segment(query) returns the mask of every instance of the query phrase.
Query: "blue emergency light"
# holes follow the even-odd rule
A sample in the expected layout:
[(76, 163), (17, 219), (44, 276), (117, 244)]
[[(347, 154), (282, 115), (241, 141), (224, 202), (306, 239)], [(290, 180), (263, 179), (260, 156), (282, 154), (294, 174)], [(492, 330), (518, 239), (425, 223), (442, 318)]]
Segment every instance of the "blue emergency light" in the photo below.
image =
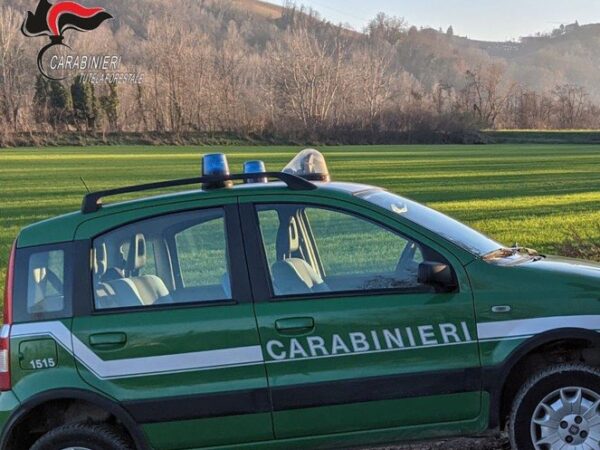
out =
[[(202, 176), (223, 176), (230, 175), (230, 170), (226, 155), (221, 153), (216, 153), (214, 154), (208, 154), (203, 156), (203, 161)], [(203, 184), (203, 189), (229, 188), (233, 186), (233, 181), (229, 180), (224, 181), (220, 181)]]
[[(265, 163), (262, 161), (257, 160), (253, 161), (249, 161), (245, 162), (243, 167), (244, 171), (244, 174), (265, 173), (266, 169)], [(268, 178), (264, 177), (259, 177), (255, 178), (247, 179), (246, 182), (247, 184), (258, 183), (268, 183)]]

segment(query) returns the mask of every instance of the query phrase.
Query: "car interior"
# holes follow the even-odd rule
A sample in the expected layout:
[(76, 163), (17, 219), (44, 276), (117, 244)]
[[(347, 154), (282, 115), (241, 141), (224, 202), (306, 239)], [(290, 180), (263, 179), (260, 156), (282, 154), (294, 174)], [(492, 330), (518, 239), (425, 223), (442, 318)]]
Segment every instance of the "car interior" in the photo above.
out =
[(146, 250), (146, 239), (143, 233), (136, 233), (131, 239), (127, 254), (127, 259), (121, 259), (120, 264), (109, 266), (109, 260), (106, 243), (102, 242), (96, 245), (94, 250), (95, 258), (95, 265), (94, 270), (96, 279), (100, 281), (96, 284), (96, 301), (104, 308), (143, 306), (165, 303), (172, 303), (173, 300), (165, 283), (159, 276), (143, 273), (148, 257)]
[(293, 216), (288, 216), (283, 220), (278, 229), (276, 246), (277, 258), (276, 262), (272, 265), (271, 270), (275, 291), (283, 295), (299, 293), (329, 292), (329, 288), (315, 267), (308, 262), (306, 239), (300, 233), (297, 219)]
[[(173, 217), (154, 219), (114, 231), (94, 240), (93, 257), (94, 265), (93, 269), (95, 304), (97, 309), (111, 309), (181, 303), (219, 301), (231, 299), (231, 289), (227, 266), (227, 255), (223, 225), (219, 236), (212, 236), (224, 222), (222, 217), (218, 221), (213, 215), (199, 221), (197, 215), (193, 221), (181, 216), (182, 222)], [(190, 233), (195, 240), (185, 243), (181, 237), (188, 238)], [(209, 245), (211, 240), (221, 244), (219, 248), (208, 248), (218, 244)]]
[[(404, 289), (429, 292), (433, 289), (418, 282), (419, 264), (424, 261), (425, 256), (437, 261), (441, 258), (436, 252), (371, 223), (337, 212), (291, 205), (279, 205), (274, 216), (274, 207), (266, 207), (259, 211), (264, 246), (270, 268), (274, 295), (282, 296), (355, 291), (372, 291), (384, 289)], [(373, 245), (361, 247), (360, 243), (369, 241), (375, 235)], [(376, 259), (379, 255), (384, 261), (361, 261), (361, 259)], [(268, 228), (277, 230), (276, 234), (267, 232)], [(323, 221), (324, 215), (329, 220)], [(271, 241), (275, 238), (275, 246)]]
[(29, 260), (28, 293), (27, 306), (28, 312), (34, 315), (40, 313), (61, 311), (64, 306), (64, 256), (62, 251), (52, 251), (32, 254)]

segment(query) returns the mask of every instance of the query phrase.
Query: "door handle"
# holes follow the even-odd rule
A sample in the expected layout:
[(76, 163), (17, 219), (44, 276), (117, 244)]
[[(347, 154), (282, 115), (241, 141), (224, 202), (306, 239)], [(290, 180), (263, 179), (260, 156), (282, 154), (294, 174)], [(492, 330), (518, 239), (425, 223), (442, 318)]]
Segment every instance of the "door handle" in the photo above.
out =
[(127, 336), (125, 333), (117, 332), (115, 333), (103, 333), (90, 335), (89, 342), (91, 346), (103, 349), (111, 349), (123, 347), (127, 342)]
[(275, 327), (277, 331), (286, 334), (300, 334), (305, 333), (314, 329), (315, 325), (314, 319), (310, 317), (300, 317), (298, 318), (292, 318), (280, 319), (275, 322)]

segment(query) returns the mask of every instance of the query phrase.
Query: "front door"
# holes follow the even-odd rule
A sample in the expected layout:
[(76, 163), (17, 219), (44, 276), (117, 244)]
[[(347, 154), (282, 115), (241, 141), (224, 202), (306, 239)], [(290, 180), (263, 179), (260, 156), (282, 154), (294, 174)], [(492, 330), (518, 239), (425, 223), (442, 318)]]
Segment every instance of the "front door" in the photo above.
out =
[[(372, 429), (422, 425), (477, 419), (481, 410), (481, 381), (472, 294), (468, 281), (459, 262), (444, 248), (422, 237), (414, 236), (386, 217), (363, 211), (356, 205), (341, 209), (333, 205), (249, 203), (242, 206), (245, 240), (248, 246), (250, 259), (259, 262), (252, 265), (257, 317), (274, 409), (274, 430), (277, 438), (284, 438)], [(456, 289), (436, 289), (418, 282), (418, 266), (423, 261), (447, 263), (454, 269)]]
[(255, 321), (242, 245), (237, 205), (165, 214), (146, 219), (120, 226), (93, 239), (93, 306), (88, 314), (76, 317), (73, 322), (73, 346), (81, 375), (92, 386), (119, 401), (143, 427), (152, 447), (158, 449), (190, 448), (267, 440), (273, 437), (271, 415), (263, 359)]

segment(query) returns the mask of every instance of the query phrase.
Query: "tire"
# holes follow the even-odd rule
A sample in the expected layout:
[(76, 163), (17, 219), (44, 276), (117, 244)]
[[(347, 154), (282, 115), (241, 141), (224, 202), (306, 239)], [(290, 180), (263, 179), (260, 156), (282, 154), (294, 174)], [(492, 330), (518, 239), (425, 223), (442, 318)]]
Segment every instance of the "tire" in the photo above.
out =
[(590, 435), (597, 437), (600, 433), (600, 370), (580, 364), (561, 364), (544, 369), (531, 377), (521, 388), (514, 400), (509, 422), (509, 438), (513, 450), (554, 450), (562, 448), (599, 448)]
[(69, 424), (54, 429), (45, 434), (32, 446), (30, 450), (62, 450), (66, 449), (103, 450), (132, 450), (132, 448), (120, 434), (108, 426), (103, 425), (81, 424)]

